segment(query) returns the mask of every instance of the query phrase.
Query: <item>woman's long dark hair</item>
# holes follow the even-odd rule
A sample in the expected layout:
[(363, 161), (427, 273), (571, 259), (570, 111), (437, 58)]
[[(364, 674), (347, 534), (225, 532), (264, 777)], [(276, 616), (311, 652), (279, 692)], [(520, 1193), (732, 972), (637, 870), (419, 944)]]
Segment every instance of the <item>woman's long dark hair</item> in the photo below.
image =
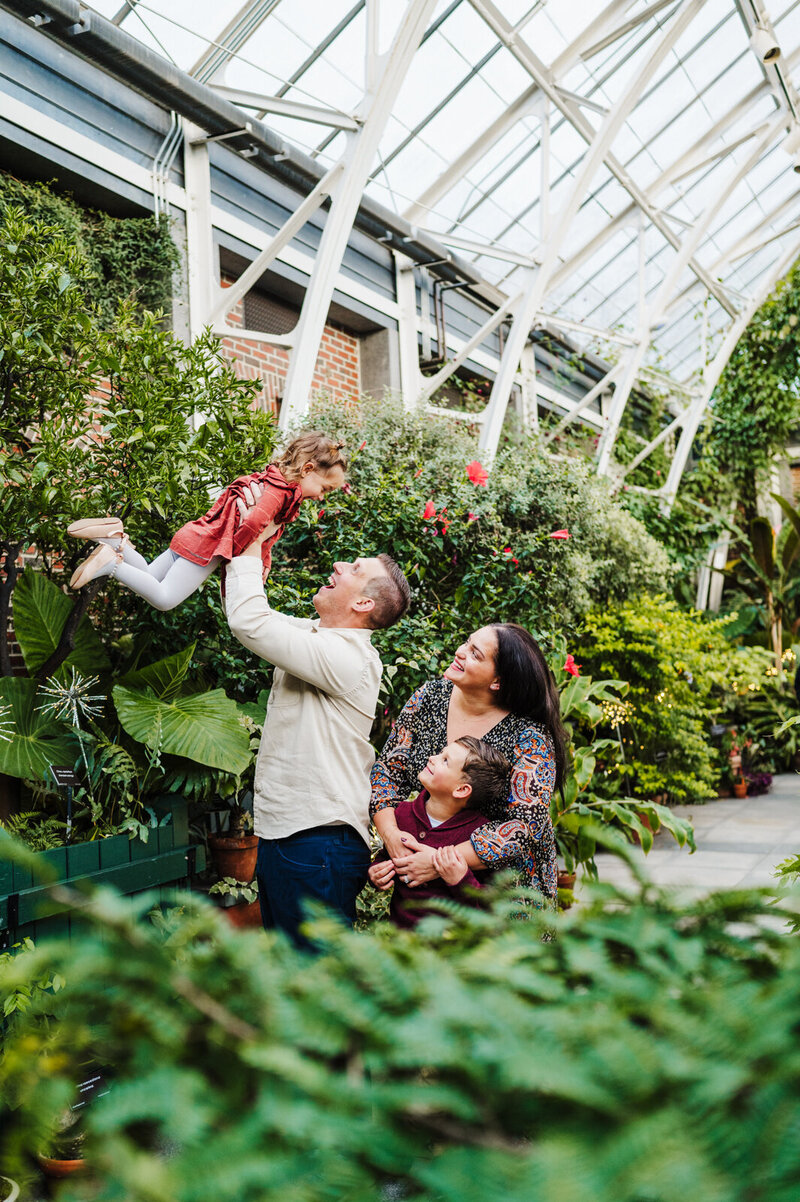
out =
[(559, 695), (553, 677), (538, 643), (524, 627), (514, 623), (498, 623), (491, 626), (495, 633), (498, 646), (495, 658), (495, 665), (500, 684), (496, 699), (499, 706), (517, 716), (527, 718), (544, 726), (551, 735), (555, 749), (556, 775), (555, 787), (561, 789), (565, 778), (567, 754), (567, 737), (561, 720)]

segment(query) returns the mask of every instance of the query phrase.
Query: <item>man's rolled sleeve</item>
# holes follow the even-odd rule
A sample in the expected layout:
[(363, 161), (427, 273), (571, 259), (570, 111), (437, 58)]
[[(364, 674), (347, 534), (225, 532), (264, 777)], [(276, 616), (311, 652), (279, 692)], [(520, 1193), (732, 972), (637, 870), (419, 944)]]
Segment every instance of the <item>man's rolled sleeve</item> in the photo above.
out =
[(262, 583), (261, 560), (252, 556), (241, 556), (233, 559), (226, 569), (226, 615), (232, 633), (244, 646), (275, 666), (325, 692), (335, 695), (346, 694), (358, 685), (365, 668), (364, 658), (352, 655), (352, 647), (342, 638), (330, 637), (332, 632), (318, 632), (310, 622), (299, 625), (285, 620), (284, 616), (271, 609)]

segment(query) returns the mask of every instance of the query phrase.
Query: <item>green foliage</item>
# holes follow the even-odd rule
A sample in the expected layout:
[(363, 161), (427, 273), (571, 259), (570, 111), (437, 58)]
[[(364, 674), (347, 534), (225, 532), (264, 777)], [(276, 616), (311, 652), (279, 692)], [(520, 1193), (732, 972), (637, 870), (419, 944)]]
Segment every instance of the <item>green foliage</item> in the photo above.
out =
[(729, 475), (747, 508), (749, 517), (754, 517), (757, 492), (767, 483), (776, 454), (782, 453), (790, 441), (789, 436), (800, 422), (800, 396), (797, 383), (797, 361), (800, 344), (800, 264), (795, 264), (753, 318), (740, 339), (715, 391), (706, 451), (717, 470)]
[(11, 206), (21, 209), (29, 220), (54, 227), (78, 249), (85, 261), (92, 286), (92, 296), (104, 325), (111, 325), (121, 302), (133, 299), (140, 310), (168, 309), (171, 303), (173, 276), (179, 265), (179, 253), (166, 219), (113, 217), (108, 214), (83, 208), (71, 199), (57, 194), (44, 185), (25, 183), (4, 172), (0, 172), (0, 212)]
[(258, 883), (256, 879), (249, 883), (245, 883), (233, 877), (223, 877), (212, 885), (208, 890), (209, 896), (219, 896), (231, 898), (238, 902), (252, 903), (258, 896)]
[(10, 815), (5, 819), (0, 820), (0, 824), (8, 833), (21, 840), (34, 851), (43, 851), (64, 845), (66, 834), (66, 823), (54, 816), (33, 810)]
[[(562, 792), (552, 794), (551, 811), (558, 849), (570, 873), (580, 864), (588, 876), (597, 879), (597, 868), (594, 858), (599, 844), (604, 849), (620, 852), (619, 834), (631, 842), (638, 841), (646, 855), (652, 849), (653, 837), (663, 826), (681, 846), (687, 845), (696, 851), (692, 826), (664, 806), (633, 798), (609, 798), (607, 777), (611, 769), (600, 766), (611, 763), (618, 772), (621, 761), (622, 743), (618, 738), (598, 737), (595, 731), (610, 722), (609, 714), (617, 717), (627, 714), (628, 706), (620, 699), (628, 690), (628, 683), (620, 680), (594, 680), (586, 674), (571, 677), (560, 691), (561, 713), (569, 740), (568, 757), (571, 767)], [(564, 651), (562, 646), (549, 662), (558, 681)]]
[(773, 655), (764, 648), (753, 646), (739, 646), (732, 650), (725, 687), (727, 692), (725, 703), (726, 718), (736, 727), (741, 740), (751, 739), (758, 748), (758, 766), (775, 770), (794, 770), (800, 746), (800, 727), (797, 720), (797, 699), (793, 682), (800, 647), (787, 648), (782, 655), (780, 669), (776, 668)]
[[(33, 224), (13, 207), (0, 212), (0, 531), (0, 551), (10, 563), (21, 549), (35, 544), (50, 575), (71, 571), (87, 549), (67, 536), (64, 528), (77, 517), (105, 513), (122, 515), (132, 536), (146, 555), (162, 550), (176, 527), (208, 508), (209, 489), (269, 460), (275, 437), (273, 418), (251, 408), (255, 384), (237, 379), (214, 338), (205, 334), (188, 347), (161, 328), (159, 316), (122, 306), (111, 329), (103, 329), (90, 298), (90, 273), (86, 260), (57, 228)], [(46, 674), (52, 674), (72, 650), (68, 644), (89, 602), (89, 594), (74, 599)], [(2, 602), (14, 586), (13, 572), (3, 587)]]
[(580, 639), (581, 654), (587, 670), (600, 675), (619, 677), (628, 680), (627, 712), (617, 728), (626, 760), (607, 776), (609, 789), (616, 778), (623, 793), (647, 797), (667, 794), (676, 801), (703, 799), (715, 793), (720, 765), (708, 734), (722, 707), (722, 688), (732, 665), (732, 651), (723, 634), (727, 619), (707, 620), (697, 613), (682, 611), (674, 601), (662, 596), (641, 598), (588, 615)]
[(68, 946), (56, 942), (0, 967), (3, 994), (58, 972), (67, 986), (16, 1018), (0, 1066), (0, 1156), (10, 1173), (55, 1129), (88, 1054), (108, 1067), (111, 1086), (86, 1112), (90, 1181), (64, 1185), (60, 1197), (101, 1202), (228, 1202), (241, 1197), (366, 1202), (391, 1192), (415, 1202), (479, 1202), (496, 1196), (514, 1202), (556, 1197), (595, 1202), (752, 1202), (794, 1202), (799, 1168), (800, 1053), (798, 1049), (800, 945), (766, 924), (768, 900), (757, 893), (733, 892), (682, 904), (649, 890), (633, 901), (608, 890), (559, 919), (558, 939), (542, 939), (548, 915), (513, 921), (518, 889), (485, 912), (445, 903), (416, 935), (383, 927), (380, 936), (343, 932), (327, 919), (315, 928), (329, 953), (308, 958), (275, 935), (232, 934), (223, 916), (193, 896), (152, 927), (141, 921), (152, 899), (124, 903), (106, 891), (89, 903), (91, 926)]
[(0, 739), (0, 773), (25, 780), (41, 780), (48, 774), (50, 764), (73, 763), (79, 751), (68, 727), (43, 714), (39, 708), (40, 701), (35, 680), (19, 677), (0, 677), (0, 701), (10, 706), (11, 725), (8, 738)]
[(40, 974), (36, 968), (28, 973), (25, 959), (34, 951), (35, 944), (30, 938), (26, 938), (19, 944), (15, 944), (10, 951), (0, 952), (0, 980), (4, 980), (5, 970), (13, 967), (19, 983), (5, 994), (0, 986), (0, 1003), (3, 1017), (7, 1020), (16, 1013), (23, 1013), (29, 1009), (34, 999), (41, 1001), (44, 994), (57, 993), (64, 983), (64, 979), (58, 975)]
[(795, 636), (800, 629), (800, 581), (797, 570), (797, 561), (800, 550), (800, 508), (793, 506), (781, 495), (772, 493), (771, 497), (779, 505), (786, 519), (779, 531), (775, 532), (768, 518), (757, 515), (751, 519), (746, 530), (730, 527), (739, 545), (739, 557), (731, 559), (726, 565), (726, 573), (731, 576), (747, 598), (755, 601), (775, 657), (776, 667), (780, 668), (784, 625), (788, 623)]

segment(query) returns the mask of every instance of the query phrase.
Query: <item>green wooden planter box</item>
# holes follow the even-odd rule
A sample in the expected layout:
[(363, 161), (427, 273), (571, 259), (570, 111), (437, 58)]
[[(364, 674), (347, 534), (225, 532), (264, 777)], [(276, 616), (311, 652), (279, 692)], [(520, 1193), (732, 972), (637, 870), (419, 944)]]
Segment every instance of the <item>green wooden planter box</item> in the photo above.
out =
[[(166, 798), (152, 805), (160, 820), (166, 814), (172, 814), (169, 823), (151, 829), (147, 844), (124, 834), (38, 853), (39, 860), (56, 868), (61, 882), (68, 884), (87, 882), (113, 886), (120, 894), (129, 895), (151, 890), (165, 893), (177, 885), (188, 886), (193, 875), (206, 867), (204, 846), (189, 843), (187, 803), (181, 798)], [(0, 860), (0, 948), (7, 948), (27, 937), (34, 938), (69, 935), (72, 920), (70, 911), (52, 900), (46, 887), (31, 870)]]

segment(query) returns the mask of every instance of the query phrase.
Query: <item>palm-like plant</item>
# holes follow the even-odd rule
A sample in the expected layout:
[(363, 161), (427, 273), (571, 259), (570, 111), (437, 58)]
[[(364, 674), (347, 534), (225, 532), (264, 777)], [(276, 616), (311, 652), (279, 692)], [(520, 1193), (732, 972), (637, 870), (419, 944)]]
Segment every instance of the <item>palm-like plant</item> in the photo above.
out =
[(740, 556), (727, 562), (725, 570), (746, 594), (763, 604), (764, 620), (776, 667), (780, 672), (783, 649), (783, 629), (788, 620), (793, 636), (800, 630), (800, 615), (795, 613), (795, 605), (800, 587), (798, 575), (798, 556), (800, 552), (800, 509), (793, 506), (784, 497), (773, 493), (772, 497), (780, 507), (787, 519), (777, 533), (766, 517), (758, 516), (753, 519), (746, 530), (732, 528), (743, 545)]

